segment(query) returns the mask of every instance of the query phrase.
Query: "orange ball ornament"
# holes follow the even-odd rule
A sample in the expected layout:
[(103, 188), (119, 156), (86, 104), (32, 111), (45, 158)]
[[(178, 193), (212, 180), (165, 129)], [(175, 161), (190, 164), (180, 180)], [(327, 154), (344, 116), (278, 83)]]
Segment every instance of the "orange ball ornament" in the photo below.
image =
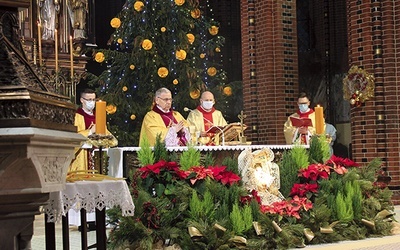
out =
[(200, 90), (196, 89), (194, 91), (193, 89), (190, 93), (190, 97), (193, 99), (198, 99), (200, 96)]
[(232, 88), (229, 86), (227, 86), (223, 88), (223, 94), (227, 96), (231, 96), (232, 94)]

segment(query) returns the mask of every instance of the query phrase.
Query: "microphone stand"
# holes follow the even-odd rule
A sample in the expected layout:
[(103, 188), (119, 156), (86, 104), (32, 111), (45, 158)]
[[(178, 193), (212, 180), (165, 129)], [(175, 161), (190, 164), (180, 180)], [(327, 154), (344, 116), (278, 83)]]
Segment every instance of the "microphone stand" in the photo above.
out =
[[(224, 132), (219, 126), (213, 125), (215, 124), (203, 116), (203, 119), (207, 122), (212, 125), (209, 129), (209, 130), (214, 127), (215, 127), (221, 132), (222, 136), (222, 146), (225, 146), (225, 139)], [(184, 111), (188, 112), (187, 111), (193, 112), (193, 110), (186, 107), (185, 106)]]

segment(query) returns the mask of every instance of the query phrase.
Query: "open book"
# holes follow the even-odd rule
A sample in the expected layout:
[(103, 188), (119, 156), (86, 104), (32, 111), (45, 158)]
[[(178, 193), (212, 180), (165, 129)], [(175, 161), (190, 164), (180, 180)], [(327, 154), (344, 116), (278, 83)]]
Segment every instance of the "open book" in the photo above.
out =
[(297, 127), (311, 127), (313, 126), (312, 121), (310, 118), (302, 118), (294, 117), (290, 117), (290, 121), (291, 119), (292, 126)]
[[(242, 128), (240, 124), (241, 123), (231, 123), (222, 128), (224, 135), (225, 142), (236, 141), (240, 140), (239, 139), (239, 136), (241, 132)], [(221, 142), (222, 135), (220, 130), (216, 129), (217, 130), (215, 133), (215, 137), (218, 137)], [(247, 129), (247, 127), (244, 123), (243, 126), (243, 130)]]
[(224, 126), (213, 126), (207, 130), (206, 133), (214, 133), (214, 134), (219, 132), (224, 129)]

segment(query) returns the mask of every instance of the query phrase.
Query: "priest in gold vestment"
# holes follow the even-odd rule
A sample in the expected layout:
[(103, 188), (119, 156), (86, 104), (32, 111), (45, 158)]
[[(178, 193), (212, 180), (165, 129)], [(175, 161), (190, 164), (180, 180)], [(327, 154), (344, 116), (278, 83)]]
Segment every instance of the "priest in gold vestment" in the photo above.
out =
[[(85, 89), (81, 94), (80, 100), (82, 104), (82, 107), (78, 108), (75, 115), (75, 119), (74, 124), (77, 128), (77, 133), (81, 134), (87, 138), (96, 131), (95, 120), (95, 115), (94, 111), (95, 107), (96, 95), (95, 91), (90, 89)], [(94, 147), (86, 142), (80, 147), (75, 149), (75, 159), (71, 163), (68, 171), (87, 170), (93, 168), (91, 158), (91, 149)], [(118, 143), (116, 138), (112, 138), (114, 139), (116, 145)], [(107, 129), (106, 134), (109, 135), (111, 134)]]
[(160, 133), (161, 141), (165, 143), (167, 147), (176, 146), (185, 146), (190, 140), (190, 134), (188, 130), (188, 123), (179, 112), (172, 110), (172, 93), (166, 88), (161, 88), (155, 92), (154, 104), (152, 110), (147, 113), (144, 118), (141, 129), (139, 142), (139, 146), (143, 145), (144, 138), (146, 137), (151, 147), (155, 145), (157, 135)]
[(214, 95), (209, 91), (206, 91), (202, 93), (200, 100), (200, 105), (196, 109), (191, 111), (188, 116), (187, 121), (191, 124), (189, 125), (195, 126), (195, 130), (201, 132), (201, 136), (206, 136), (208, 130), (213, 127), (218, 126), (223, 126), (221, 127), (228, 125), (222, 114), (219, 110), (216, 110), (213, 106), (215, 103)]

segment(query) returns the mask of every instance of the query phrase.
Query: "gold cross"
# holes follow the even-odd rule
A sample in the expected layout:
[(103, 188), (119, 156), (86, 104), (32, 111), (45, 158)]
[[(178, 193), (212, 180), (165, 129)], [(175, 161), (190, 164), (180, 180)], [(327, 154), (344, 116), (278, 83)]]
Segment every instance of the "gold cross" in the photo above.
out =
[(238, 116), (239, 120), (240, 118), (240, 122), (243, 126), (244, 119), (248, 116), (244, 114), (243, 109), (240, 114)]

